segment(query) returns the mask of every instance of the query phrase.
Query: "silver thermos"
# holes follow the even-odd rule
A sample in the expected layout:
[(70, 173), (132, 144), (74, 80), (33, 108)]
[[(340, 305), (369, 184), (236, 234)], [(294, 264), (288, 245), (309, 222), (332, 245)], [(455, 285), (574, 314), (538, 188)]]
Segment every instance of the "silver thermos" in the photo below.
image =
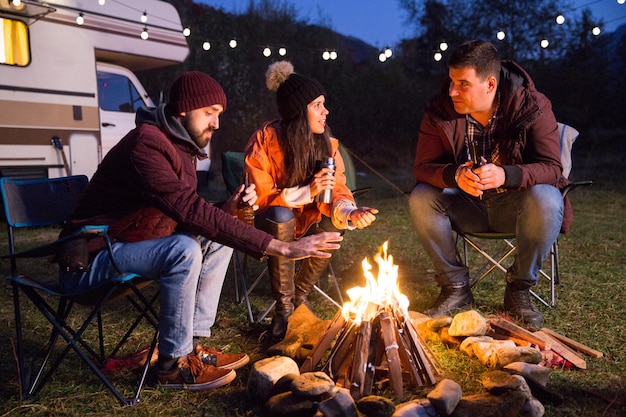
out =
[[(316, 201), (325, 203), (329, 204), (332, 203), (332, 189), (325, 189), (318, 195)], [(329, 168), (334, 172), (330, 175), (333, 175), (336, 168), (334, 158), (332, 157), (328, 157), (321, 163), (321, 168)]]

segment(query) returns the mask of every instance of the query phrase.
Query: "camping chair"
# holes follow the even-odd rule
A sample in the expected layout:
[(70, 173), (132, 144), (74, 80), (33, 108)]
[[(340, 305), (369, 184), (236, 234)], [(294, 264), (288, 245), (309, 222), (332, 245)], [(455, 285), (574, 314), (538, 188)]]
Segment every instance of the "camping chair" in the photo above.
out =
[[(266, 266), (262, 271), (254, 280), (250, 286), (247, 285), (246, 276), (248, 257), (244, 255), (243, 262), (238, 251), (233, 251), (233, 265), (235, 280), (235, 289), (237, 302), (241, 302), (245, 301), (248, 313), (248, 318), (251, 323), (259, 323), (264, 320), (274, 307), (276, 302), (272, 301), (262, 313), (255, 318), (250, 299), (250, 295), (264, 277), (268, 276), (268, 270)], [(222, 154), (222, 172), (225, 184), (228, 190), (231, 194), (235, 192), (241, 183), (241, 179), (244, 168), (244, 152), (239, 152), (227, 151)], [(321, 296), (339, 308), (341, 308), (344, 302), (335, 272), (330, 262), (328, 266), (329, 277), (331, 277), (333, 286), (337, 294), (337, 299), (332, 298), (328, 293), (323, 290), (317, 285), (313, 287)], [(346, 174), (348, 186), (355, 186), (354, 169), (351, 159), (346, 164)], [(364, 189), (355, 191), (355, 195), (366, 191), (369, 189)], [(345, 158), (349, 158), (349, 155), (341, 153)], [(347, 172), (350, 165), (351, 171)]]
[[(470, 286), (474, 287), (497, 268), (506, 274), (507, 270), (503, 263), (509, 256), (514, 255), (517, 249), (515, 243), (515, 234), (488, 232), (475, 232), (469, 233), (456, 230), (457, 236), (462, 243), (462, 258), (466, 266), (470, 267), (469, 260), (468, 246), (472, 248), (479, 254), (486, 259), (486, 263), (477, 269), (472, 275), (470, 271)], [(549, 269), (544, 268), (539, 271), (540, 278), (546, 279), (549, 286), (549, 299), (547, 300), (535, 291), (530, 290), (531, 294), (539, 301), (547, 307), (554, 307), (556, 303), (556, 286), (560, 281), (560, 274), (558, 244), (558, 237), (554, 243), (547, 258), (549, 262)], [(579, 134), (577, 130), (565, 124), (559, 123), (561, 157), (564, 177), (569, 177), (572, 165), (571, 158), (572, 147)], [(479, 244), (479, 240), (500, 240), (502, 244), (497, 254), (490, 254), (485, 247)], [(571, 190), (583, 185), (591, 185), (593, 181), (581, 181), (572, 183), (562, 190), (562, 196), (564, 199)]]
[[(148, 358), (152, 357), (158, 337), (158, 315), (152, 306), (156, 299), (158, 292), (148, 299), (139, 290), (151, 282), (135, 274), (121, 272), (113, 260), (113, 266), (119, 274), (107, 282), (85, 291), (69, 292), (63, 289), (56, 271), (52, 277), (34, 269), (32, 259), (39, 258), (44, 262), (51, 256), (55, 256), (60, 245), (78, 239), (104, 238), (107, 249), (112, 257), (111, 244), (108, 238), (106, 226), (88, 226), (71, 235), (38, 247), (17, 251), (18, 240), (25, 243), (24, 234), (17, 229), (60, 225), (72, 213), (88, 183), (87, 176), (81, 175), (50, 179), (24, 180), (0, 179), (0, 189), (7, 221), (9, 253), (1, 258), (10, 260), (10, 276), (6, 277), (12, 283), (17, 346), (17, 358), (22, 398), (28, 398), (40, 391), (58, 368), (70, 350), (74, 351), (123, 406), (137, 404), (146, 377), (150, 361), (146, 360), (133, 398), (126, 398), (109, 380), (101, 369), (107, 360), (115, 355), (131, 335), (134, 329), (145, 319), (154, 330)], [(104, 326), (102, 320), (102, 309), (110, 302), (125, 296), (138, 314), (126, 333), (109, 354), (105, 354)], [(24, 322), (27, 316), (20, 299), (20, 292), (26, 296), (52, 327), (47, 343), (27, 361), (24, 337)], [(87, 329), (97, 328), (97, 340), (91, 344), (87, 337)], [(74, 310), (76, 305), (87, 307), (87, 314)]]

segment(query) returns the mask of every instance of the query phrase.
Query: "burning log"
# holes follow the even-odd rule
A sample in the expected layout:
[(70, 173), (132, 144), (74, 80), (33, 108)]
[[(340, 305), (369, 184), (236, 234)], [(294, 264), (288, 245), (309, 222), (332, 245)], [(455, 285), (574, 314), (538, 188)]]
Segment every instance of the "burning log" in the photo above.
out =
[(427, 348), (408, 317), (408, 300), (397, 288), (397, 266), (393, 265), (393, 258), (386, 253), (386, 242), (376, 257), (379, 267), (378, 280), (370, 273), (371, 267), (365, 258), (363, 266), (367, 282), (367, 287), (355, 287), (348, 291), (351, 301), (344, 304), (343, 309), (336, 314), (326, 333), (314, 348), (301, 367), (301, 372), (313, 371), (334, 341), (330, 354), (322, 370), (335, 380), (337, 385), (349, 388), (353, 398), (357, 399), (371, 394), (376, 377), (382, 375), (387, 377), (395, 396), (399, 398), (403, 395), (404, 375), (412, 388), (436, 384), (437, 370), (431, 355), (427, 354)]

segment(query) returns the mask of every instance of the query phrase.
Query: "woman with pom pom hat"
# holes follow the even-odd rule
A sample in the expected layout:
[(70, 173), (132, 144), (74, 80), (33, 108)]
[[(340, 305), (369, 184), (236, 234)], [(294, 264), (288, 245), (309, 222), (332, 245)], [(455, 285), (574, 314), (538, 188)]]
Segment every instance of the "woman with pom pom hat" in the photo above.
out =
[[(268, 89), (275, 92), (280, 119), (266, 122), (250, 138), (245, 151), (245, 170), (249, 173), (250, 181), (256, 185), (259, 209), (256, 216), (256, 227), (266, 231), (279, 240), (290, 241), (315, 233), (368, 227), (374, 220), (377, 209), (357, 206), (351, 192), (346, 185), (345, 166), (339, 151), (339, 141), (332, 137), (326, 122), (329, 111), (325, 106), (325, 90), (319, 82), (296, 73), (292, 64), (286, 60), (271, 64), (266, 73), (266, 81)], [(272, 341), (278, 341), (284, 338), (289, 317), (296, 307), (307, 302), (307, 297), (328, 265), (329, 259), (304, 259), (296, 275), (294, 261), (284, 257), (270, 256), (268, 262), (272, 293), (276, 303), (271, 329)], [(320, 202), (318, 197), (324, 190), (333, 190), (330, 203)], [(321, 162), (330, 157), (334, 158), (335, 169), (321, 167)]]

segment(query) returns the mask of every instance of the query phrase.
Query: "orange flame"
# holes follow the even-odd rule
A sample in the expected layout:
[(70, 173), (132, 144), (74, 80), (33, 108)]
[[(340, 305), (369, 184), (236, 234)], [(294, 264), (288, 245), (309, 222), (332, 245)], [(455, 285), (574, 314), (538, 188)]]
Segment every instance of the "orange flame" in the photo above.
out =
[(407, 297), (401, 293), (398, 283), (398, 266), (393, 264), (393, 257), (387, 253), (388, 241), (385, 241), (374, 258), (378, 265), (378, 277), (373, 276), (372, 267), (367, 258), (363, 259), (362, 266), (366, 280), (366, 287), (353, 287), (347, 291), (350, 301), (345, 302), (341, 312), (345, 318), (359, 324), (362, 320), (370, 321), (382, 311), (400, 309), (404, 316), (408, 316), (408, 310), (409, 302)]

